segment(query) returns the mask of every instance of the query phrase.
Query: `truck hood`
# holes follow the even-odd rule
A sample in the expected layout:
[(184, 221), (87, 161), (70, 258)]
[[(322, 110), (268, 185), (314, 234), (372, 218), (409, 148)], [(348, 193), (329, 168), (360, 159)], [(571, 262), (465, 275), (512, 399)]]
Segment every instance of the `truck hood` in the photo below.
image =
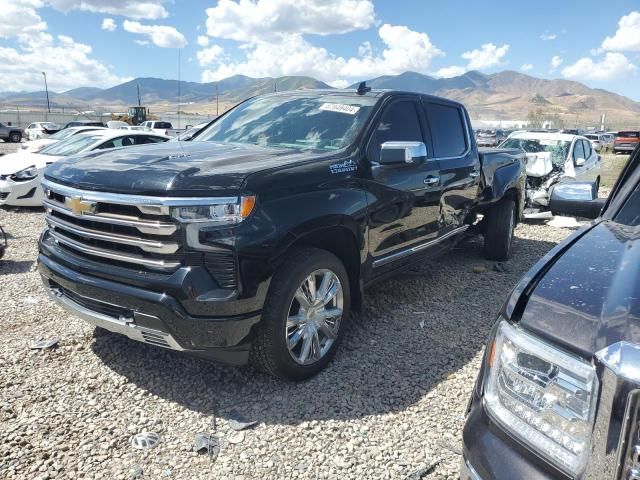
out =
[(208, 142), (168, 142), (164, 143), (96, 151), (70, 157), (49, 167), (44, 174), (47, 179), (82, 189), (144, 195), (165, 195), (188, 196), (195, 193), (214, 195), (239, 189), (247, 176), (254, 172), (309, 160), (313, 154), (299, 150), (270, 148), (249, 145), (227, 144)]
[(640, 252), (640, 229), (625, 226), (605, 220), (577, 239), (554, 263), (539, 281), (530, 296), (521, 319), (522, 326), (589, 359), (596, 352), (607, 346), (623, 340), (640, 345)]

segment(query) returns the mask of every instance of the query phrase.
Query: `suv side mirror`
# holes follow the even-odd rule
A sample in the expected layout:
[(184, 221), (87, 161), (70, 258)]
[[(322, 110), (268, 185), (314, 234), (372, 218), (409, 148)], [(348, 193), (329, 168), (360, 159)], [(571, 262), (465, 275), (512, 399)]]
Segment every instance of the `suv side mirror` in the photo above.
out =
[(595, 184), (591, 182), (567, 182), (557, 184), (551, 192), (549, 205), (552, 213), (562, 215), (594, 219), (599, 216), (606, 201), (604, 198), (597, 198), (597, 194)]
[(579, 158), (575, 160), (575, 165), (579, 167), (584, 165), (586, 162), (587, 161), (583, 158)]
[(382, 144), (381, 146), (380, 159), (379, 164), (388, 164), (411, 163), (418, 159), (426, 159), (427, 155), (426, 145), (422, 142), (406, 141), (390, 141)]

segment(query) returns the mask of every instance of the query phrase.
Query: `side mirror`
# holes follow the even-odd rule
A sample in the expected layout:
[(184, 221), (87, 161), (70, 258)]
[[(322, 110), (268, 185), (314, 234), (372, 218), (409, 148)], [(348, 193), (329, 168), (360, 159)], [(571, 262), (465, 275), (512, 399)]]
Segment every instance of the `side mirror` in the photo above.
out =
[(579, 167), (584, 165), (586, 162), (587, 161), (583, 158), (579, 158), (575, 160), (575, 165)]
[(426, 145), (422, 142), (404, 141), (391, 141), (381, 144), (380, 164), (389, 164), (412, 163), (416, 160), (421, 159), (426, 159), (427, 155)]
[(549, 204), (551, 212), (555, 214), (593, 219), (599, 216), (606, 201), (604, 198), (597, 198), (596, 185), (591, 182), (567, 182), (558, 184), (552, 189)]

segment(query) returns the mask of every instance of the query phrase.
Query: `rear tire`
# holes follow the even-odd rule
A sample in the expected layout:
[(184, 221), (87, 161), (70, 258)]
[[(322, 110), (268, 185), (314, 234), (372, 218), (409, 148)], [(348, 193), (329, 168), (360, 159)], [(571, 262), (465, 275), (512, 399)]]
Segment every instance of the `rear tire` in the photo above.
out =
[[(296, 248), (289, 255), (274, 275), (263, 311), (261, 322), (251, 349), (250, 360), (253, 365), (264, 372), (283, 379), (298, 381), (312, 377), (324, 369), (334, 356), (343, 335), (345, 325), (350, 313), (350, 288), (348, 275), (342, 262), (332, 253), (316, 248)], [(299, 292), (309, 291), (308, 279), (314, 277), (313, 294), (304, 297), (303, 301), (299, 301)], [(310, 336), (307, 355), (302, 354), (308, 332), (313, 332), (315, 327), (316, 334)], [(323, 306), (323, 299), (328, 298), (328, 291), (334, 291), (335, 286), (335, 299)], [(327, 295), (322, 295), (325, 277), (327, 279)], [(308, 303), (306, 310), (302, 304), (310, 298), (318, 301)], [(327, 318), (320, 327), (321, 318)], [(329, 336), (325, 328), (331, 328)], [(320, 280), (320, 284), (315, 284), (316, 279)], [(330, 317), (332, 312), (336, 312), (334, 317)], [(337, 316), (339, 309), (341, 314)]]
[(21, 141), (22, 135), (18, 132), (11, 132), (9, 138), (10, 142), (15, 143), (20, 143)]
[(487, 213), (484, 220), (483, 230), (484, 240), (484, 255), (488, 260), (505, 261), (510, 257), (515, 225), (515, 202), (510, 199), (503, 199), (491, 208)]

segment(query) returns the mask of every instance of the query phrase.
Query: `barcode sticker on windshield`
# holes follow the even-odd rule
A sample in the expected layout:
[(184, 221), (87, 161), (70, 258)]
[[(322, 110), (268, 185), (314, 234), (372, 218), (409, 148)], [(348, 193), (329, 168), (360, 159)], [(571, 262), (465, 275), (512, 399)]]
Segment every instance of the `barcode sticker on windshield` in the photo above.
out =
[(355, 115), (359, 111), (360, 107), (358, 106), (330, 103), (324, 103), (320, 105), (319, 109), (324, 111), (328, 111), (347, 114), (351, 115)]

